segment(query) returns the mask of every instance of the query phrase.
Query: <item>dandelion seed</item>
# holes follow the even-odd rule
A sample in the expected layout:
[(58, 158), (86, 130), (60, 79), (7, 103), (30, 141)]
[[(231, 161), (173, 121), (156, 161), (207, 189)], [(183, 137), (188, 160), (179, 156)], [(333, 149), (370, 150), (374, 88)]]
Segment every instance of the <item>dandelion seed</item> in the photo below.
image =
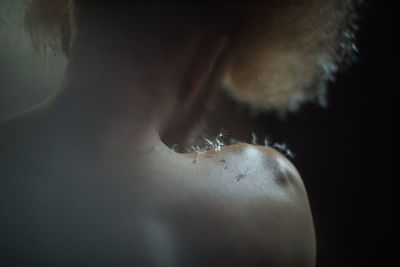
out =
[(264, 146), (269, 146), (270, 143), (269, 142), (267, 138), (265, 136), (264, 141)]
[(276, 143), (272, 146), (275, 148), (286, 155), (289, 158), (294, 158), (294, 156), (295, 156), (293, 152), (291, 152), (285, 143), (282, 144)]
[(256, 145), (257, 145), (257, 137), (255, 133), (253, 131), (252, 133), (252, 137), (251, 144)]
[(356, 51), (354, 52), (359, 53), (359, 50), (355, 44), (353, 42), (352, 47), (353, 51)]
[(193, 163), (196, 163), (200, 156), (201, 155), (205, 153), (207, 151), (201, 151), (195, 150), (196, 154), (197, 153), (196, 157), (193, 161)]
[(207, 142), (208, 145), (213, 146), (214, 146), (214, 144), (210, 139), (206, 138), (203, 139)]
[(217, 145), (221, 146), (225, 145), (224, 144), (221, 140), (217, 139), (216, 140)]

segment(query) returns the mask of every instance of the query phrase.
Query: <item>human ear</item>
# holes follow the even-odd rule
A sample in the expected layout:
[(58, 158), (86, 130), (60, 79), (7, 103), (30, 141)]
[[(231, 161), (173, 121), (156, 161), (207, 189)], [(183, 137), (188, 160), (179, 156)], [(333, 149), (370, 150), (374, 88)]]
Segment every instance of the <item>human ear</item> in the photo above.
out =
[(203, 34), (199, 40), (194, 52), (194, 56), (191, 58), (191, 62), (186, 70), (178, 91), (178, 95), (177, 104), (174, 113), (170, 122), (162, 134), (165, 142), (171, 144), (183, 142), (191, 129), (199, 119), (203, 112), (207, 103), (222, 81), (222, 74), (225, 64), (226, 51), (229, 45), (229, 39), (225, 36), (213, 34)]
[(208, 83), (209, 83), (218, 70), (217, 68), (221, 67), (221, 60), (228, 44), (230, 40), (225, 36), (206, 36), (201, 40), (191, 64), (185, 73), (185, 76), (181, 85), (179, 96), (180, 100), (189, 101), (199, 95), (205, 93), (204, 90), (208, 90), (212, 88), (207, 88)]

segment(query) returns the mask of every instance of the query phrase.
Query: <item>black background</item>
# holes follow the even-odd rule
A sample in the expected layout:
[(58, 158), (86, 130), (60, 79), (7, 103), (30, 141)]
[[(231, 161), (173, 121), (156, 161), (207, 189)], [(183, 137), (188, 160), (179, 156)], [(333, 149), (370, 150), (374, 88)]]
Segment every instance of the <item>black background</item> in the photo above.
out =
[(399, 148), (398, 137), (398, 92), (399, 66), (398, 47), (395, 41), (398, 33), (396, 8), (387, 1), (375, 1), (368, 4), (367, 9), (362, 11), (362, 16), (359, 21), (360, 29), (357, 42), (360, 52), (357, 62), (344, 73), (340, 74), (336, 82), (330, 85), (329, 96), (329, 108), (325, 109), (310, 105), (302, 109), (299, 113), (289, 116), (284, 122), (271, 115), (262, 116), (259, 121), (271, 136), (284, 136), (289, 141), (289, 147), (297, 154), (293, 161), (303, 177), (309, 196), (313, 213), (317, 237), (318, 254), (317, 258), (318, 266), (395, 266), (394, 251), (396, 246), (394, 232), (397, 211), (396, 198), (396, 186)]
[[(252, 124), (258, 125), (256, 131), (259, 136), (266, 134), (276, 141), (282, 142), (286, 141), (290, 148), (297, 156), (292, 160), (302, 176), (308, 192), (314, 219), (317, 237), (317, 266), (394, 266), (396, 242), (394, 230), (397, 211), (396, 199), (398, 142), (398, 89), (399, 67), (398, 46), (395, 40), (399, 31), (397, 27), (397, 11), (393, 2), (376, 0), (370, 2), (362, 12), (362, 16), (359, 21), (360, 29), (357, 42), (359, 49), (358, 61), (345, 72), (339, 75), (335, 83), (330, 84), (329, 97), (329, 108), (323, 109), (314, 105), (308, 105), (295, 114), (290, 115), (283, 121), (272, 114), (259, 116)], [(248, 126), (245, 130), (248, 137)]]

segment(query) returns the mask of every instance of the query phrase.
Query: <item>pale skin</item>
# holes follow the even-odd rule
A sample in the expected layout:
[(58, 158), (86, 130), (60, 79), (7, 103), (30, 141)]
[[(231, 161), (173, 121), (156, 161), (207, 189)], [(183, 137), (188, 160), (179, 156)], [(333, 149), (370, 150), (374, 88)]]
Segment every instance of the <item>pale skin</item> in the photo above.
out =
[[(78, 265), (94, 264), (152, 266), (313, 266), (315, 261), (315, 239), (311, 213), (304, 185), (294, 166), (283, 156), (272, 148), (245, 144), (225, 146), (219, 152), (212, 148), (185, 154), (176, 153), (161, 142), (161, 136), (174, 124), (179, 125), (185, 114), (191, 114), (206, 97), (216, 89), (226, 68), (224, 55), (230, 41), (225, 37), (202, 32), (192, 34), (184, 48), (166, 55), (168, 66), (149, 61), (147, 66), (124, 60), (119, 54), (107, 53), (107, 44), (97, 46), (96, 54), (89, 50), (79, 34), (75, 39), (65, 80), (59, 92), (44, 104), (2, 122), (0, 126), (1, 198), (0, 211), (3, 215), (0, 224), (1, 248), (7, 252), (6, 262), (48, 265), (59, 263)], [(179, 87), (186, 78), (189, 65), (192, 69), (187, 92), (182, 95)], [(137, 51), (138, 58), (151, 53), (147, 47)], [(204, 48), (204, 39), (209, 46)]]

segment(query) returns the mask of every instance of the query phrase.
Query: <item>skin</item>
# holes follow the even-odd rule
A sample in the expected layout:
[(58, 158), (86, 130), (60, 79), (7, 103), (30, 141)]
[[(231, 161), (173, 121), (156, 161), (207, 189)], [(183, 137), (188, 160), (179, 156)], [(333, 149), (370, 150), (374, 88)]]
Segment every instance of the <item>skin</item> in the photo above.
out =
[[(14, 132), (19, 136), (9, 137), (6, 145), (2, 144), (2, 151), (7, 151), (7, 157), (2, 157), (1, 213), (6, 215), (1, 222), (2, 247), (9, 257), (2, 262), (50, 264), (65, 263), (72, 265), (90, 263), (121, 264), (137, 264), (145, 266), (218, 266), (225, 264), (236, 266), (312, 266), (314, 261), (315, 245), (311, 215), (305, 190), (300, 177), (288, 160), (271, 148), (242, 144), (224, 147), (218, 153), (213, 149), (186, 154), (175, 153), (157, 141), (145, 146), (132, 143), (135, 148), (125, 155), (120, 149), (104, 148), (97, 144), (93, 146), (71, 136), (77, 135), (58, 125), (64, 133), (55, 134), (50, 130), (31, 130), (27, 135), (26, 122), (19, 125), (14, 121)], [(41, 119), (29, 117), (29, 121), (36, 127)]]
[(161, 60), (151, 59), (155, 52), (147, 46), (137, 46), (133, 55), (141, 60), (127, 60), (124, 56), (125, 46), (110, 52), (110, 44), (99, 38), (95, 51), (87, 42), (87, 35), (83, 30), (75, 36), (65, 80), (60, 90), (44, 104), (1, 122), (0, 129), (0, 160), (1, 164), (0, 197), (0, 246), (5, 255), (0, 261), (7, 263), (49, 265), (62, 263), (69, 265), (103, 264), (110, 265), (167, 266), (313, 266), (315, 259), (315, 239), (311, 214), (305, 189), (298, 172), (286, 158), (271, 148), (242, 144), (222, 147), (221, 151), (210, 149), (185, 154), (175, 153), (161, 142), (161, 136), (180, 134), (174, 130), (190, 128), (187, 117), (196, 118), (198, 109), (221, 83), (226, 66), (229, 41), (228, 37), (204, 31), (191, 33), (182, 47), (162, 52)]

